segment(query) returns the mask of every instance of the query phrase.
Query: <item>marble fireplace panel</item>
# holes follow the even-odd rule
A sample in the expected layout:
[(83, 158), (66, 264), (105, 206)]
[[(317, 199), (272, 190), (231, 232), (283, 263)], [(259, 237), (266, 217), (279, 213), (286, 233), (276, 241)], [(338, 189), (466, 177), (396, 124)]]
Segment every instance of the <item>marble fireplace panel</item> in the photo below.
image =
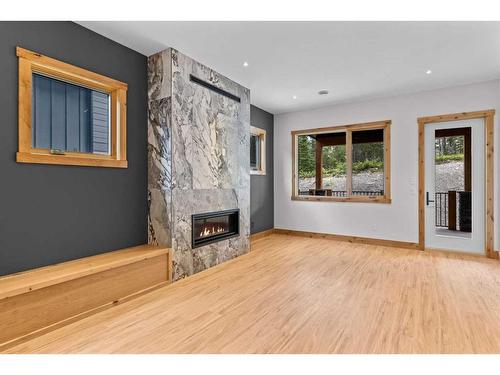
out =
[[(151, 56), (148, 65), (149, 96), (148, 153), (149, 238), (150, 242), (172, 247), (173, 280), (180, 279), (245, 253), (250, 249), (250, 172), (249, 167), (250, 103), (249, 90), (175, 50), (171, 49)], [(192, 249), (191, 238), (191, 214), (233, 209), (240, 208), (240, 235), (223, 241)], [(200, 79), (239, 97), (240, 103), (191, 81), (190, 74)]]

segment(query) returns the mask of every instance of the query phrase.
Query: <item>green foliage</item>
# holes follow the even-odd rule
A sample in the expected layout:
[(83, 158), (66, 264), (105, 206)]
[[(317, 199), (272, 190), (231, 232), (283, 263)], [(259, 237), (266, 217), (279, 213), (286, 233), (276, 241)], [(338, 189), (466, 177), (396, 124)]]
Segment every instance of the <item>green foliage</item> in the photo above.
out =
[[(382, 142), (375, 142), (371, 143), (353, 144), (353, 161), (355, 165), (357, 162), (374, 161), (383, 161), (384, 157), (384, 146)], [(355, 168), (353, 164), (353, 170)]]
[(363, 161), (355, 162), (353, 165), (353, 173), (357, 173), (369, 170), (373, 172), (378, 172), (383, 171), (383, 161), (381, 160), (365, 160)]
[[(435, 137), (435, 147), (436, 157), (441, 156), (463, 154), (464, 152), (464, 136), (453, 136), (449, 137)], [(456, 160), (455, 158), (451, 160)]]
[(450, 137), (435, 137), (435, 160), (436, 164), (442, 164), (451, 162), (456, 161), (464, 161), (464, 136), (452, 136)]
[(314, 138), (307, 136), (298, 136), (298, 170), (300, 178), (310, 177), (314, 177), (315, 173), (315, 152), (316, 142)]
[(464, 159), (464, 155), (462, 154), (448, 154), (446, 155), (436, 155), (435, 160), (436, 164), (442, 164), (451, 162), (456, 161), (463, 161)]
[[(378, 142), (376, 143), (355, 144), (353, 147), (353, 173), (357, 173), (365, 171), (379, 172), (383, 170), (383, 162), (384, 152), (382, 143)], [(298, 136), (298, 173), (300, 178), (310, 178), (315, 177), (316, 171), (316, 163), (315, 154), (316, 142), (314, 138), (307, 136)], [(323, 176), (342, 176), (346, 174), (346, 152), (345, 145), (337, 145), (335, 146), (324, 146), (322, 152), (322, 172)]]
[[(353, 173), (358, 173), (366, 171), (375, 172), (379, 172), (383, 171), (383, 162), (380, 160), (364, 160), (366, 161), (355, 162), (353, 165)], [(346, 174), (346, 162), (337, 164), (336, 168), (322, 168), (323, 176), (342, 176)]]
[[(353, 173), (358, 173), (366, 171), (375, 172), (382, 172), (384, 165), (384, 150), (383, 143), (379, 142), (363, 143), (353, 144)], [(315, 177), (316, 171), (316, 161), (315, 157), (316, 147), (316, 140), (310, 136), (304, 135), (298, 136), (298, 173), (300, 178), (310, 178)], [(323, 176), (342, 176), (346, 174), (346, 154), (345, 145), (338, 145), (336, 146), (324, 146), (322, 152), (322, 172)], [(463, 160), (464, 136), (454, 136), (452, 137), (440, 137), (436, 138), (435, 148), (436, 152), (436, 164), (441, 164), (454, 161), (459, 161)]]

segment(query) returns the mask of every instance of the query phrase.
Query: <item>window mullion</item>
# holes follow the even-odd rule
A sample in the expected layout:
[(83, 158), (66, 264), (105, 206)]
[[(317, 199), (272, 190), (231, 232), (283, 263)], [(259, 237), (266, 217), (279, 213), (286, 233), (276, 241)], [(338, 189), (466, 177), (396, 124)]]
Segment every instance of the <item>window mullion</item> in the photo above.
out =
[(346, 131), (346, 187), (346, 193), (347, 197), (351, 197), (352, 195), (352, 131), (348, 129)]
[(384, 128), (384, 197), (391, 197), (390, 176), (391, 171), (390, 170), (390, 142), (391, 144), (390, 135), (390, 127), (386, 124)]

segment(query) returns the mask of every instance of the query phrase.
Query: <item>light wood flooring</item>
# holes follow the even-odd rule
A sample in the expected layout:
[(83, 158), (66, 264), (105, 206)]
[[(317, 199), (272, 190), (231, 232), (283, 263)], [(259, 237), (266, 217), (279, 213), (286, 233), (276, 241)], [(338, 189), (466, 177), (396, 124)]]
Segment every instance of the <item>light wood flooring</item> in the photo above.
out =
[(10, 349), (11, 353), (492, 353), (500, 353), (500, 262), (480, 257), (400, 249), (275, 234), (255, 242), (250, 253), (188, 278), (39, 337)]

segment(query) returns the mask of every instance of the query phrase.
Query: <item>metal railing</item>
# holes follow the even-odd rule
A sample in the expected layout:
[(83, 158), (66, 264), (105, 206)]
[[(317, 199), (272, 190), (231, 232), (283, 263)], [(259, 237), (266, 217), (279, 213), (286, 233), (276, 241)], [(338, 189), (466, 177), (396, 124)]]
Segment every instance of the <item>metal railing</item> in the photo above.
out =
[(345, 197), (347, 196), (347, 192), (345, 191), (338, 191), (332, 190), (332, 196), (339, 197)]
[(435, 192), (435, 227), (444, 227), (453, 230), (457, 230), (465, 232), (471, 232), (471, 226), (472, 215), (471, 208), (471, 191), (451, 191), (447, 192)]
[(435, 192), (435, 227), (448, 227), (448, 219), (449, 221), (448, 208), (449, 203), (448, 201), (448, 192)]
[[(331, 194), (331, 195), (327, 194), (326, 190), (330, 190), (331, 189), (309, 189), (305, 190), (299, 190), (299, 195), (321, 195), (337, 197), (346, 197), (347, 195), (347, 191), (335, 190), (331, 190)], [(371, 191), (353, 190), (351, 195), (368, 196), (382, 196), (384, 195), (384, 191)], [(319, 194), (312, 194), (311, 191), (317, 191), (321, 193)]]
[(384, 195), (384, 191), (369, 191), (353, 190), (352, 193), (354, 195), (371, 196), (382, 196)]

